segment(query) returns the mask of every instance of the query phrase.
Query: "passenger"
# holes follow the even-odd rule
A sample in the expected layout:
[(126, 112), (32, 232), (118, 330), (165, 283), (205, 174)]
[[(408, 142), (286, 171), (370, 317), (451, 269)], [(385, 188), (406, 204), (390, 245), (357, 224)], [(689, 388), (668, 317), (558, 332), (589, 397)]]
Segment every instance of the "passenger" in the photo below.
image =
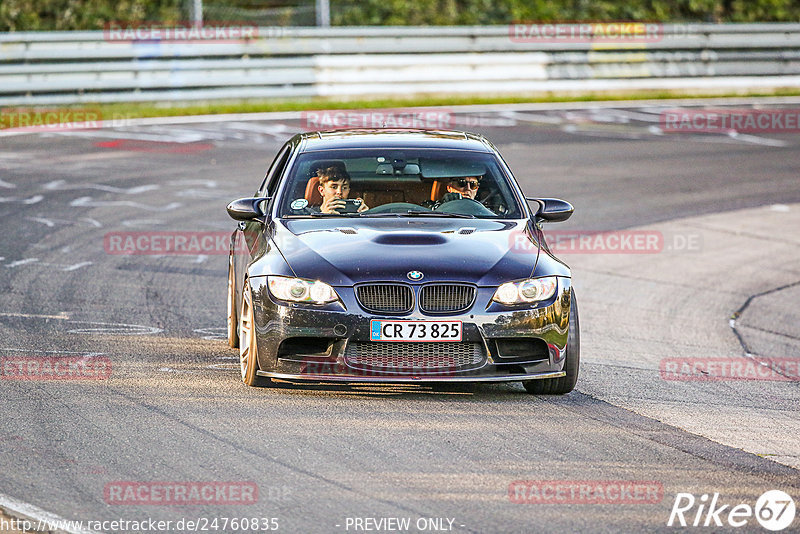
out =
[[(317, 175), (319, 179), (319, 184), (318, 188), (323, 200), (319, 209), (322, 213), (341, 214), (336, 210), (341, 210), (345, 208), (345, 204), (344, 199), (348, 198), (350, 190), (350, 184), (351, 178), (342, 165), (334, 165), (317, 170)], [(357, 211), (362, 212), (370, 209), (362, 199), (358, 198), (362, 202)]]

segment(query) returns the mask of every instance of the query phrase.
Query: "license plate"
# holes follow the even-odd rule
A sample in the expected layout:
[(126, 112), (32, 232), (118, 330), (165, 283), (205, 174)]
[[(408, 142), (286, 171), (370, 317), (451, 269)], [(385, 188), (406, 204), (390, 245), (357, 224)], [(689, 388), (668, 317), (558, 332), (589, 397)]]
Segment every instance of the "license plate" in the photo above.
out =
[(371, 320), (370, 339), (374, 341), (462, 341), (462, 321), (403, 321), (381, 320)]

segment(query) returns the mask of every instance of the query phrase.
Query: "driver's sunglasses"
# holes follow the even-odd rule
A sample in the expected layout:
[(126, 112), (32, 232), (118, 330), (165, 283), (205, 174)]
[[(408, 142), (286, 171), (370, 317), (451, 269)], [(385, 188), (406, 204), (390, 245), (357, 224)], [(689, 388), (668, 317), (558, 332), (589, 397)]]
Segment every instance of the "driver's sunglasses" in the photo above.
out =
[(473, 190), (477, 190), (479, 187), (479, 181), (475, 180), (458, 179), (453, 181), (461, 188), (469, 187), (469, 189)]

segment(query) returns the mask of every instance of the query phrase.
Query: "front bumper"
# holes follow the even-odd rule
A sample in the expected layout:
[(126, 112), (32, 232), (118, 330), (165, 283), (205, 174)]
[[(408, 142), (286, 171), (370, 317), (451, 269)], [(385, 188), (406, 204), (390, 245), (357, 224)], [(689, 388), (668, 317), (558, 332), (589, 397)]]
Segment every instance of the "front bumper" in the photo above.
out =
[[(319, 307), (281, 303), (271, 298), (266, 286), (266, 277), (251, 277), (250, 282), (253, 293), (255, 327), (258, 350), (258, 375), (291, 381), (381, 383), (470, 382), (498, 382), (556, 378), (563, 376), (568, 334), (571, 284), (569, 278), (559, 277), (558, 291), (552, 298), (539, 304), (537, 308), (511, 309), (490, 302), (496, 288), (479, 288), (472, 308), (466, 312), (447, 316), (423, 314), (417, 309), (404, 316), (376, 315), (363, 310), (357, 301), (352, 287), (335, 287), (343, 302)], [(457, 348), (456, 342), (434, 342), (424, 350), (417, 342), (370, 342), (370, 319), (399, 320), (462, 320), (463, 339)], [(377, 359), (365, 360), (364, 353), (380, 353)], [(469, 360), (466, 364), (463, 355), (465, 349)], [(395, 352), (403, 353), (393, 360)]]

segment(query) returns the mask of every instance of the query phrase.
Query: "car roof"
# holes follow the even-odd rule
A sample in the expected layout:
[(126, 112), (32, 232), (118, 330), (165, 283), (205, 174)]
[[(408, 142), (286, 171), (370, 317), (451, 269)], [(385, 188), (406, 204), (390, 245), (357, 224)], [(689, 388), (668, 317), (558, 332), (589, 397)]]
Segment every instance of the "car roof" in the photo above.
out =
[(481, 135), (460, 131), (438, 130), (406, 130), (374, 129), (348, 129), (340, 130), (310, 132), (298, 134), (303, 142), (300, 151), (305, 152), (335, 149), (377, 148), (416, 148), (453, 149), (494, 153), (494, 148), (488, 140)]

